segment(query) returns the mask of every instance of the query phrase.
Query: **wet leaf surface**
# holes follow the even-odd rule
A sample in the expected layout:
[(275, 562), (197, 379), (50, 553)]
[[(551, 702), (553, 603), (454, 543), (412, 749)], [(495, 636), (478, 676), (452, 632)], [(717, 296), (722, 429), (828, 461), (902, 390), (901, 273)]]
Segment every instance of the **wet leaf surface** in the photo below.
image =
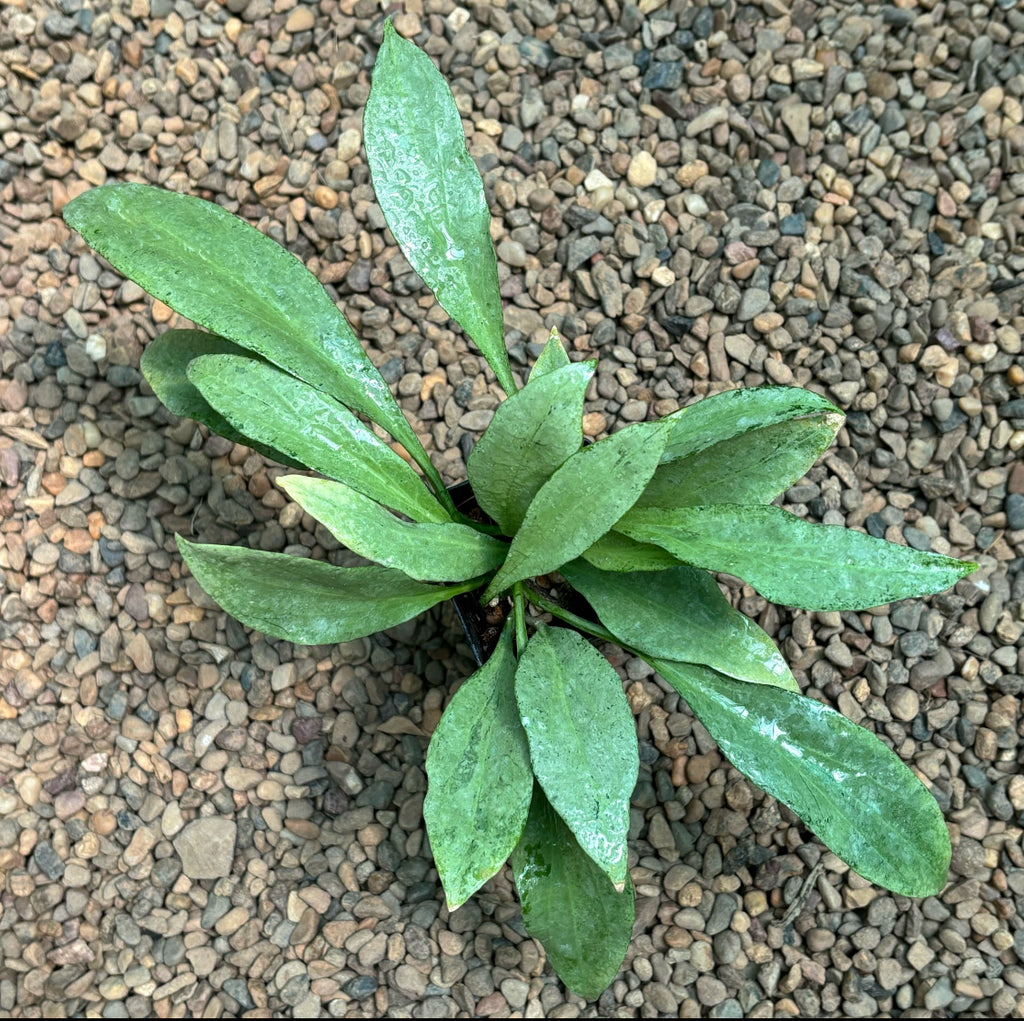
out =
[(627, 873), (625, 888), (619, 892), (579, 845), (573, 835), (537, 785), (524, 833), (512, 857), (512, 867), (527, 932), (543, 944), (549, 959), (560, 978), (574, 992), (590, 1001), (598, 998), (617, 976), (630, 943), (634, 918), (634, 892)]
[(372, 634), (403, 622), (447, 598), (474, 587), (474, 582), (435, 587), (412, 580), (398, 571), (380, 567), (339, 567), (306, 558), (239, 547), (192, 543), (178, 535), (178, 548), (200, 586), (227, 612), (246, 625), (264, 633), (300, 644), (335, 644)]
[(377, 200), (394, 236), (413, 269), (419, 274), (448, 314), (455, 320), (483, 353), (506, 393), (516, 392), (505, 348), (496, 258), (490, 235), (490, 214), (478, 169), (467, 151), (461, 117), (447, 84), (425, 52), (398, 35), (389, 19), (384, 24), (384, 38), (376, 60), (364, 116), (364, 142)]
[(650, 664), (683, 696), (733, 765), (767, 792), (792, 809), (825, 844), (865, 878), (905, 896), (922, 897), (938, 893), (945, 884), (951, 854), (949, 837), (939, 805), (915, 774), (873, 734), (815, 700), (769, 686), (744, 684), (702, 667), (651, 658)]
[(501, 868), (518, 843), (528, 816), (533, 789), (533, 777), (526, 736), (521, 724), (514, 691), (516, 663), (513, 651), (513, 625), (509, 620), (489, 661), (462, 684), (443, 714), (430, 742), (426, 763), (429, 784), (423, 810), (432, 851), (451, 911), (464, 902)]
[(626, 835), (629, 824), (629, 799), (635, 785), (639, 764), (634, 721), (618, 675), (605, 658), (575, 631), (542, 626), (531, 638), (517, 668), (515, 688), (522, 723), (528, 737), (533, 770), (546, 795), (583, 848), (617, 887), (625, 881), (627, 873)]
[(690, 565), (738, 576), (774, 602), (812, 610), (863, 609), (906, 598), (943, 591), (977, 568), (973, 564), (887, 542), (846, 528), (809, 523), (777, 507), (724, 505), (672, 509), (634, 508), (615, 527), (637, 541), (655, 543)]

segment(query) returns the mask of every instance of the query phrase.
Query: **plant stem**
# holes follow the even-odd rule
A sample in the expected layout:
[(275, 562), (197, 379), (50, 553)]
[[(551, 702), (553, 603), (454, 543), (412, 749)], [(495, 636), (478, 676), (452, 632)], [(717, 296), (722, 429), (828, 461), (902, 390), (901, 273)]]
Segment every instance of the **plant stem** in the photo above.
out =
[[(453, 520), (460, 520), (463, 516), (458, 511), (451, 497), (440, 476), (427, 459), (427, 464), (430, 464), (431, 471), (428, 472), (429, 481), (436, 497)], [(426, 471), (425, 465), (420, 461), (421, 466)]]
[(622, 644), (613, 634), (599, 624), (585, 619), (567, 610), (530, 586), (528, 593), (530, 601), (555, 617), (585, 633), (597, 638), (620, 645)]
[(456, 516), (455, 520), (460, 523), (468, 525), (478, 531), (501, 539), (505, 535), (498, 525), (491, 525), (475, 520), (456, 510)]
[(525, 612), (525, 598), (523, 584), (520, 582), (516, 582), (513, 589), (513, 597), (515, 621), (517, 654), (521, 656), (525, 650), (528, 640), (527, 636)]

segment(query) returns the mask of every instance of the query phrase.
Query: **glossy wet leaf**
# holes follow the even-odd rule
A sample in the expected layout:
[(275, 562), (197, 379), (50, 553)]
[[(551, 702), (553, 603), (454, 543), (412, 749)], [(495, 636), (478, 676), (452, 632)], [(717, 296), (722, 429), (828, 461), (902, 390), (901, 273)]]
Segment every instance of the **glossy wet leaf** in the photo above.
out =
[(462, 904), (501, 868), (520, 840), (529, 810), (534, 783), (526, 736), (521, 725), (514, 692), (516, 662), (513, 651), (514, 628), (510, 618), (490, 659), (463, 683), (444, 712), (430, 742), (426, 760), (428, 789), (423, 808), (431, 848), (450, 911)]
[(512, 868), (527, 932), (542, 943), (553, 968), (568, 988), (585, 999), (596, 1000), (618, 975), (630, 943), (634, 921), (634, 891), (628, 875), (624, 890), (616, 891), (609, 880), (584, 851), (537, 786), (523, 835), (512, 856)]
[(638, 542), (619, 532), (611, 531), (602, 536), (582, 553), (582, 558), (595, 567), (604, 571), (626, 572), (639, 571), (655, 571), (678, 566), (679, 560), (660, 547), (653, 544)]
[(761, 685), (746, 685), (699, 666), (650, 659), (651, 665), (683, 696), (730, 761), (761, 788), (791, 808), (826, 845), (866, 879), (911, 898), (936, 895), (945, 885), (950, 857), (950, 841), (940, 808), (925, 786), (891, 750), (873, 734), (820, 703), (803, 696)]
[(626, 881), (627, 869), (626, 836), (629, 824), (629, 799), (636, 782), (639, 765), (635, 724), (618, 675), (605, 658), (575, 631), (541, 626), (520, 656), (515, 678), (515, 691), (523, 726), (528, 738), (533, 771), (548, 798), (586, 852), (617, 887)]
[(448, 521), (448, 515), (427, 489), (412, 467), (347, 409), (331, 398), (267, 363), (229, 354), (204, 356), (193, 360), (186, 371), (189, 380), (207, 401), (245, 435), (279, 448), (294, 462), (341, 481), (374, 500), (421, 521)]
[(334, 644), (359, 638), (395, 626), (446, 599), (475, 587), (473, 582), (444, 586), (419, 583), (397, 571), (381, 567), (339, 567), (306, 558), (239, 547), (191, 543), (178, 535), (178, 548), (200, 586), (227, 612), (246, 625), (264, 633), (300, 644)]
[(757, 624), (730, 606), (714, 579), (706, 571), (682, 565), (654, 572), (612, 573), (598, 570), (583, 560), (577, 560), (560, 568), (562, 575), (588, 600), (600, 620), (620, 641), (644, 655), (709, 666), (733, 678), (799, 691), (798, 685), (774, 642)]
[(487, 600), (519, 580), (553, 571), (578, 556), (611, 528), (636, 500), (657, 466), (666, 436), (666, 426), (662, 421), (631, 425), (571, 455), (542, 486), (529, 506), (503, 566), (484, 594)]
[(339, 542), (360, 555), (383, 566), (398, 569), (416, 580), (453, 582), (481, 576), (496, 569), (504, 559), (508, 545), (465, 524), (450, 523), (418, 523), (401, 520), (380, 504), (337, 481), (300, 476), (278, 478), (278, 484), (307, 512), (322, 523)]
[(822, 412), (756, 427), (659, 466), (636, 506), (670, 507), (722, 503), (752, 504), (769, 503), (802, 477), (832, 443), (843, 419), (837, 412)]
[(64, 209), (64, 220), (112, 265), (158, 299), (197, 324), (257, 354), (378, 423), (400, 441), (438, 487), (444, 489), (440, 479), (380, 373), (369, 360), (347, 322), (319, 282), (298, 259), (267, 236), (212, 202), (141, 184), (118, 183), (92, 189), (73, 199)]
[(812, 524), (774, 506), (725, 505), (673, 509), (637, 508), (629, 512), (615, 527), (636, 540), (655, 543), (690, 565), (738, 576), (774, 602), (812, 610), (862, 609), (945, 590), (976, 569), (977, 565), (889, 542), (836, 526)]
[(549, 338), (541, 352), (530, 373), (529, 382), (533, 382), (551, 372), (569, 365), (570, 360), (563, 345), (557, 329), (553, 327), (550, 332)]
[(410, 264), (432, 291), (449, 316), (455, 320), (483, 353), (506, 393), (516, 392), (505, 347), (496, 258), (490, 235), (490, 215), (479, 171), (468, 152), (460, 114), (446, 82), (426, 53), (400, 36), (388, 19), (372, 75), (372, 83), (364, 114), (364, 142), (376, 197), (390, 229)]
[(703, 399), (672, 414), (668, 419), (673, 425), (661, 460), (666, 463), (686, 457), (733, 438), (776, 424), (809, 416), (832, 415), (842, 419), (842, 412), (824, 398), (811, 391), (796, 387), (764, 386), (726, 391)]
[(187, 378), (186, 369), (192, 359), (209, 354), (232, 354), (245, 357), (244, 349), (219, 336), (196, 330), (169, 330), (151, 341), (144, 350), (140, 362), (140, 369), (159, 400), (176, 416), (193, 419), (205, 425), (218, 435), (237, 443), (249, 446), (275, 461), (294, 467), (305, 467), (271, 445), (261, 443), (241, 433), (202, 396), (198, 390)]
[(514, 535), (535, 495), (560, 465), (583, 445), (581, 420), (586, 389), (594, 371), (594, 362), (569, 364), (534, 380), (499, 405), (489, 426), (472, 451), (467, 466), (468, 476), (480, 506), (508, 535)]

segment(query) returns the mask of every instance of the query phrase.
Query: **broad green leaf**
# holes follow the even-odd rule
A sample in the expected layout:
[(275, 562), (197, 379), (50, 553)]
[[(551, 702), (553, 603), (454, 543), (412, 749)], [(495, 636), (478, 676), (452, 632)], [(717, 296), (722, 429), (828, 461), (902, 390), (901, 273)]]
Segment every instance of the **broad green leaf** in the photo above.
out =
[(339, 567), (305, 558), (238, 547), (192, 543), (178, 535), (177, 542), (182, 555), (200, 586), (227, 612), (246, 625), (264, 633), (300, 644), (334, 644), (349, 641), (395, 626), (446, 599), (474, 588), (474, 581), (440, 587), (415, 581), (398, 571), (380, 567)]
[(940, 808), (925, 786), (879, 738), (829, 708), (809, 698), (768, 686), (745, 685), (701, 666), (650, 659), (651, 665), (683, 696), (733, 765), (768, 793), (791, 808), (827, 846), (865, 878), (904, 896), (921, 897), (937, 894), (945, 885), (950, 857), (950, 841)]
[(516, 663), (513, 650), (514, 626), (510, 618), (489, 661), (465, 681), (448, 705), (430, 741), (426, 762), (429, 783), (423, 811), (432, 850), (450, 911), (462, 904), (499, 870), (515, 848), (525, 827), (534, 785), (527, 741), (520, 720), (514, 692)]
[(533, 382), (545, 375), (557, 369), (562, 368), (571, 364), (568, 356), (563, 346), (557, 328), (552, 327), (548, 340), (530, 373), (528, 382)]
[(278, 478), (278, 484), (307, 512), (322, 523), (341, 543), (360, 555), (387, 567), (394, 568), (419, 581), (461, 581), (486, 574), (501, 565), (508, 545), (467, 525), (454, 523), (419, 523), (403, 521), (378, 503), (340, 482), (302, 476)]
[(752, 504), (769, 503), (805, 474), (831, 444), (842, 421), (842, 416), (832, 411), (813, 414), (757, 427), (660, 466), (637, 502), (638, 507), (672, 507), (722, 503)]
[(596, 1000), (614, 980), (628, 951), (634, 920), (634, 891), (628, 875), (624, 890), (616, 891), (606, 876), (581, 848), (569, 829), (549, 803), (537, 785), (523, 835), (512, 856), (512, 868), (527, 932), (542, 943), (552, 966), (563, 982), (575, 993), (588, 1000)]
[(727, 391), (707, 397), (672, 414), (667, 420), (673, 424), (662, 458), (664, 464), (692, 455), (729, 439), (782, 422), (809, 416), (834, 415), (841, 421), (843, 413), (822, 397), (811, 391), (795, 387), (766, 386)]
[(294, 461), (322, 474), (340, 480), (374, 500), (421, 521), (449, 521), (448, 515), (427, 489), (415, 470), (348, 410), (327, 395), (267, 363), (233, 355), (207, 355), (193, 360), (187, 368), (188, 379), (208, 402), (244, 434), (265, 443), (273, 443)]
[(158, 299), (197, 324), (257, 354), (375, 421), (402, 443), (440, 491), (444, 485), (379, 372), (366, 355), (347, 322), (317, 279), (290, 253), (267, 236), (212, 202), (141, 184), (118, 183), (92, 189), (73, 199), (64, 209), (64, 220), (112, 265)]
[(636, 783), (639, 765), (635, 724), (618, 675), (605, 658), (575, 631), (541, 626), (521, 653), (515, 679), (515, 693), (523, 726), (528, 738), (533, 771), (544, 792), (585, 851), (620, 890), (628, 874), (626, 838), (629, 824), (629, 800)]
[(633, 509), (615, 527), (638, 541), (656, 543), (687, 564), (738, 576), (774, 602), (811, 610), (863, 609), (902, 599), (943, 591), (978, 568), (975, 564), (902, 546), (840, 527), (812, 524), (774, 506), (723, 505), (665, 510), (657, 508)]
[(679, 565), (679, 560), (660, 547), (652, 544), (640, 543), (616, 531), (609, 531), (582, 553), (582, 558), (600, 570), (622, 572), (662, 570)]
[(522, 524), (514, 538), (505, 562), (485, 593), (485, 601), (519, 580), (553, 571), (578, 556), (611, 528), (636, 500), (656, 468), (666, 436), (667, 425), (663, 421), (634, 424), (572, 454), (542, 486), (528, 508)]
[(593, 361), (571, 364), (543, 375), (499, 405), (490, 424), (469, 457), (467, 472), (481, 508), (509, 535), (514, 535), (535, 495), (560, 465), (583, 445), (581, 420), (586, 389), (595, 369)]
[(479, 171), (468, 152), (460, 114), (446, 82), (427, 55), (414, 44), (400, 37), (388, 19), (372, 75), (372, 83), (364, 114), (364, 142), (376, 197), (389, 227), (413, 269), (432, 290), (440, 304), (481, 350), (507, 394), (516, 390), (505, 347), (496, 258), (490, 235), (490, 215)]
[(245, 357), (244, 349), (219, 336), (196, 330), (169, 330), (151, 341), (144, 350), (140, 362), (140, 369), (157, 397), (173, 414), (200, 422), (217, 434), (234, 442), (249, 446), (275, 461), (294, 467), (305, 467), (270, 445), (260, 443), (240, 432), (206, 401), (187, 377), (186, 370), (191, 359), (208, 354), (232, 354)]
[(604, 572), (579, 559), (560, 568), (560, 573), (588, 600), (600, 620), (622, 643), (636, 649), (641, 655), (701, 664), (738, 679), (781, 687), (796, 692), (800, 690), (787, 664), (772, 640), (756, 623), (734, 609), (725, 598), (714, 579), (706, 571), (682, 565), (654, 572), (614, 573)]

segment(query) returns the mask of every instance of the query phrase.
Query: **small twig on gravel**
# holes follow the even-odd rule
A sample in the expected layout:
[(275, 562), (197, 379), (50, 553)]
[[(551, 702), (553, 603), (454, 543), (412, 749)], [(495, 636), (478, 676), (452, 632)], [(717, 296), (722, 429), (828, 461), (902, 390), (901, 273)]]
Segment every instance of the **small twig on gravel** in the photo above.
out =
[(820, 861), (814, 865), (804, 881), (797, 895), (788, 908), (784, 916), (776, 924), (784, 928), (792, 923), (802, 911), (817, 880), (824, 870), (824, 867)]

